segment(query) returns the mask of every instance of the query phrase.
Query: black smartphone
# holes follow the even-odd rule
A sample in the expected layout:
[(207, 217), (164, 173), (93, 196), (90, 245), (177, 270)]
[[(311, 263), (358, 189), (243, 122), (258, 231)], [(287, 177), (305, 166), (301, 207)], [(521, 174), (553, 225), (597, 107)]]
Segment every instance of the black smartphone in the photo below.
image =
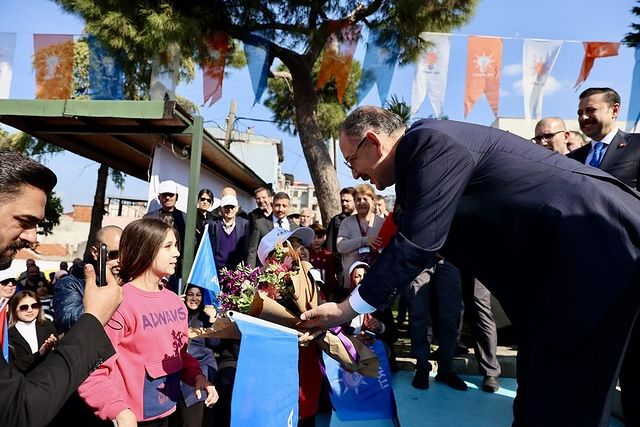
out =
[(97, 267), (96, 278), (96, 282), (97, 286), (104, 286), (107, 284), (106, 277), (106, 268), (107, 268), (106, 264), (108, 257), (108, 250), (106, 244), (101, 244), (99, 250), (98, 262)]

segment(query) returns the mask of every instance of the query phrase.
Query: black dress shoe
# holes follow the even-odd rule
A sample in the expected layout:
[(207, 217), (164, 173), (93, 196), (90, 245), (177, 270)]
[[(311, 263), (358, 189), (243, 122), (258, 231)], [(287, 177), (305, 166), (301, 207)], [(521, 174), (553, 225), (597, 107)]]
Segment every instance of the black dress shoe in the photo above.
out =
[(466, 391), (468, 388), (466, 384), (456, 373), (452, 372), (446, 373), (438, 373), (435, 378), (436, 381), (443, 383), (449, 386), (454, 389), (462, 391)]
[(412, 386), (415, 388), (425, 390), (429, 388), (429, 377), (430, 371), (423, 369), (417, 369), (415, 373), (414, 377), (412, 381)]
[(500, 387), (498, 377), (490, 376), (485, 376), (482, 385), (482, 390), (489, 393), (493, 393), (498, 391)]

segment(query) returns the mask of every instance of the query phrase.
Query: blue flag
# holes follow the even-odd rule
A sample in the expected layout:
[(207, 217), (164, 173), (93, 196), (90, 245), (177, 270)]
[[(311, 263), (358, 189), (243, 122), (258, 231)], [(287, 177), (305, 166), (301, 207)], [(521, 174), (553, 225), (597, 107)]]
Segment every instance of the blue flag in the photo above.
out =
[(359, 104), (372, 88), (374, 84), (377, 84), (381, 105), (385, 104), (388, 94), (396, 63), (398, 58), (397, 49), (392, 48), (392, 46), (382, 46), (379, 42), (379, 35), (375, 30), (371, 29), (369, 35), (363, 66), (362, 74), (357, 94), (357, 103)]
[(244, 51), (247, 62), (253, 89), (255, 94), (254, 105), (259, 102), (267, 86), (268, 72), (273, 58), (271, 57), (269, 48), (270, 42), (264, 38), (253, 34), (249, 34), (249, 40), (244, 42)]
[(331, 399), (337, 418), (342, 421), (393, 420), (396, 416), (395, 401), (391, 381), (391, 374), (383, 343), (377, 339), (371, 347), (379, 360), (380, 366), (377, 378), (365, 377), (356, 372), (352, 373), (345, 371), (338, 362), (323, 353), (326, 370), (326, 374), (331, 386)]
[(628, 116), (626, 126), (626, 131), (629, 132), (640, 132), (640, 128), (636, 127), (640, 121), (640, 46), (637, 46), (635, 50), (635, 64), (632, 77), (631, 92), (629, 99)]
[(234, 312), (231, 316), (237, 323), (242, 335), (231, 407), (231, 427), (292, 427), (298, 424), (298, 393), (299, 389), (298, 366), (298, 337), (296, 331), (273, 323)]
[(217, 296), (220, 292), (220, 288), (217, 271), (215, 264), (214, 256), (208, 232), (209, 224), (206, 224), (203, 233), (203, 237), (200, 242), (187, 282), (193, 284), (202, 288), (205, 305), (212, 305), (219, 308), (220, 304)]
[(124, 98), (124, 73), (122, 67), (122, 61), (121, 54), (114, 54), (103, 47), (93, 34), (88, 36), (89, 54), (89, 94), (91, 99), (96, 100), (120, 100)]

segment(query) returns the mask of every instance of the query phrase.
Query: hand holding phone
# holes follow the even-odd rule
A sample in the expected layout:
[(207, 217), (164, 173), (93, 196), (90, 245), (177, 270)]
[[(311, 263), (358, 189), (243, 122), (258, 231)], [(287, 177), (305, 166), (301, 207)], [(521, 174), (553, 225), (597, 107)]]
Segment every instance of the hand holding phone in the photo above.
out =
[(97, 268), (96, 282), (97, 286), (104, 286), (107, 284), (106, 273), (106, 268), (107, 268), (106, 264), (108, 257), (108, 249), (105, 243), (100, 244)]

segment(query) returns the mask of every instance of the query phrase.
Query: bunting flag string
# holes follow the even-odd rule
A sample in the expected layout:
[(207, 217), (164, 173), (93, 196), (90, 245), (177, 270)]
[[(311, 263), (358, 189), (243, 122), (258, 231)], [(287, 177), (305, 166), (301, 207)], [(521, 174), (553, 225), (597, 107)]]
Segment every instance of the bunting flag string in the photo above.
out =
[(124, 73), (122, 63), (122, 53), (115, 55), (109, 52), (93, 35), (89, 35), (88, 39), (89, 53), (89, 73), (90, 89), (89, 87), (90, 98), (96, 100), (118, 100), (124, 98)]
[(421, 36), (424, 40), (430, 42), (431, 46), (421, 53), (416, 63), (416, 67), (413, 82), (411, 108), (412, 113), (417, 112), (423, 102), (424, 98), (428, 94), (430, 102), (437, 118), (442, 118), (447, 81), (450, 46), (450, 35), (431, 33), (423, 33)]
[(583, 43), (585, 54), (580, 72), (574, 87), (577, 90), (582, 83), (587, 79), (593, 66), (595, 59), (604, 57), (617, 56), (620, 44), (619, 42), (585, 42)]
[(229, 41), (226, 33), (216, 32), (205, 40), (209, 56), (202, 64), (203, 74), (203, 93), (204, 105), (211, 106), (222, 97), (222, 87), (224, 75), (224, 69), (226, 62)]
[(73, 35), (34, 34), (34, 57), (33, 61), (36, 74), (36, 99), (69, 99), (71, 96), (74, 47)]
[(15, 51), (16, 37), (16, 33), (0, 33), (0, 99), (8, 99), (10, 95), (10, 88), (13, 71), (13, 64)]
[[(563, 45), (567, 43), (582, 43), (584, 50), (584, 57), (575, 86), (575, 90), (588, 78), (596, 59), (619, 55), (620, 43), (567, 40), (536, 40), (517, 37), (491, 37), (441, 33), (424, 33), (420, 36), (432, 45), (420, 53), (414, 65), (415, 69), (411, 91), (411, 109), (414, 114), (428, 97), (436, 117), (442, 117), (445, 96), (452, 36), (466, 37), (468, 41), (466, 79), (464, 99), (464, 116), (467, 117), (481, 95), (485, 95), (494, 115), (498, 116), (503, 40), (523, 40), (522, 77), (525, 119), (542, 117), (544, 90)], [(74, 35), (33, 34), (34, 51), (33, 62), (36, 78), (36, 99), (69, 99), (72, 95)], [(336, 21), (328, 26), (332, 33), (324, 48), (315, 88), (321, 88), (334, 78), (338, 100), (342, 102), (361, 31), (360, 26)], [(379, 34), (373, 29), (369, 29), (361, 77), (356, 94), (359, 104), (376, 84), (381, 106), (386, 103), (398, 58), (398, 49), (381, 42)], [(89, 35), (89, 94), (92, 99), (124, 99), (124, 75), (121, 55), (111, 53), (98, 43), (94, 35)], [(203, 105), (210, 106), (221, 99), (226, 61), (229, 45), (228, 34), (215, 33), (203, 40), (210, 57), (201, 64), (203, 72)], [(260, 102), (267, 85), (269, 70), (274, 59), (271, 50), (271, 42), (264, 36), (250, 34), (243, 46), (255, 97), (254, 104)], [(151, 99), (174, 99), (180, 68), (180, 49), (176, 43), (153, 60), (150, 90)], [(16, 33), (0, 33), (0, 99), (9, 98), (15, 60)], [(640, 67), (636, 50), (636, 66), (634, 70), (629, 107), (628, 128), (633, 129), (640, 120)]]
[(525, 119), (530, 120), (531, 118), (540, 119), (542, 115), (542, 111), (544, 88), (550, 74), (554, 66), (562, 46), (562, 41), (544, 40), (525, 40), (523, 50), (523, 79), (524, 107)]
[(497, 38), (477, 37), (473, 36), (468, 38), (466, 83), (465, 87), (464, 104), (464, 116), (466, 117), (479, 98), (481, 94), (485, 95), (495, 116), (498, 117), (499, 92), (500, 74), (502, 59), (502, 52), (503, 42), (501, 38)]

